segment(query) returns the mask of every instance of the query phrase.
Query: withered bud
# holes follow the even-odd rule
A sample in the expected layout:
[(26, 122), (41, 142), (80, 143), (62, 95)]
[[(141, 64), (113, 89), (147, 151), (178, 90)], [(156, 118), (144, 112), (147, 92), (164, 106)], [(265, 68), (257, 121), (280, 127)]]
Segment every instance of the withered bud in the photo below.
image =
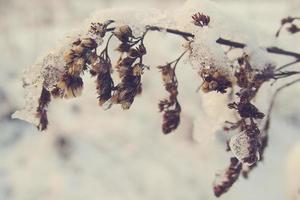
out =
[(180, 109), (178, 108), (174, 110), (166, 110), (163, 115), (163, 121), (162, 130), (164, 134), (168, 134), (175, 130), (178, 126), (180, 122)]
[(85, 53), (86, 53), (87, 50), (84, 46), (81, 45), (77, 46), (76, 46), (71, 49), (74, 51), (74, 55), (78, 56), (76, 57), (80, 57)]
[(68, 65), (68, 74), (75, 76), (79, 76), (80, 74), (83, 70), (85, 66), (85, 59), (81, 58), (78, 58), (74, 59), (72, 63)]
[(51, 95), (55, 98), (63, 98), (63, 93), (61, 89), (56, 86), (51, 92)]
[(115, 104), (121, 104), (122, 108), (125, 109), (129, 109), (131, 105), (134, 101), (135, 97), (141, 92), (141, 76), (133, 76), (132, 74), (132, 68), (130, 68), (131, 70), (128, 71), (128, 74), (124, 75), (121, 81), (115, 88), (116, 90), (112, 98), (112, 102)]
[(206, 93), (208, 92), (215, 91), (222, 93), (226, 93), (227, 92), (226, 89), (230, 87), (232, 87), (232, 83), (228, 75), (223, 72), (213, 68), (209, 68), (211, 69), (201, 69), (199, 73), (203, 80), (203, 84), (201, 86), (202, 91)]
[(101, 74), (98, 74), (96, 82), (97, 84), (97, 90), (99, 102), (100, 107), (101, 106), (111, 98), (111, 95), (113, 87), (114, 87), (112, 78), (111, 77), (109, 72)]
[(175, 67), (172, 67), (172, 63), (168, 63), (167, 65), (157, 67), (160, 69), (160, 70), (162, 74), (162, 78), (164, 83), (165, 89), (169, 94), (169, 95), (168, 99), (165, 99), (161, 101), (160, 100), (159, 107), (160, 112), (163, 112), (163, 119), (162, 130), (164, 134), (168, 134), (175, 130), (178, 126), (180, 122), (180, 118), (181, 108), (179, 103), (177, 99), (178, 92), (177, 87), (177, 80), (175, 72)]
[(172, 82), (175, 76), (175, 73), (170, 64), (169, 64), (162, 66), (158, 66), (158, 70), (159, 68), (162, 74), (162, 79), (165, 84), (170, 83)]
[(63, 93), (63, 97), (66, 98), (71, 98), (75, 97), (80, 96), (83, 88), (83, 82), (81, 78), (82, 77), (77, 76), (73, 76), (66, 74), (64, 74), (63, 78), (57, 85), (57, 86)]
[(282, 26), (283, 25), (287, 23), (291, 23), (296, 19), (294, 18), (289, 16), (285, 18), (284, 17), (281, 21)]
[(50, 92), (43, 87), (42, 90), (39, 100), (39, 104), (37, 109), (36, 112), (36, 117), (39, 118), (39, 122), (38, 127), (37, 125), (38, 130), (43, 131), (47, 129), (48, 123), (47, 112), (47, 108), (51, 100), (51, 96)]
[(65, 61), (67, 65), (73, 62), (73, 61), (76, 56), (74, 50), (70, 49), (65, 52), (64, 53), (64, 61)]
[(114, 34), (120, 41), (124, 42), (128, 42), (130, 37), (133, 37), (132, 33), (132, 29), (127, 25), (123, 25), (123, 26), (116, 27), (114, 31), (113, 32)]
[(121, 43), (117, 48), (116, 50), (122, 53), (126, 52), (130, 52), (129, 51), (131, 47), (128, 43), (124, 42), (126, 43)]
[(131, 48), (128, 53), (128, 56), (131, 57), (136, 58), (141, 57), (146, 54), (146, 49), (144, 45), (139, 45), (139, 47), (135, 48)]
[(222, 174), (218, 174), (217, 178), (214, 183), (214, 188), (213, 186), (214, 193), (216, 197), (220, 197), (220, 196), (228, 191), (231, 187), (238, 179), (242, 169), (242, 164), (235, 158), (231, 158), (230, 161), (230, 165)]
[(91, 38), (84, 38), (84, 40), (83, 38), (81, 42), (80, 46), (81, 45), (85, 48), (93, 49), (97, 48), (97, 44), (95, 40)]
[(132, 70), (132, 74), (135, 76), (141, 76), (143, 73), (143, 66), (142, 68), (141, 64), (138, 63), (134, 65)]
[(132, 57), (126, 56), (128, 57), (125, 57), (119, 60), (117, 64), (117, 65), (122, 66), (130, 66), (135, 62), (137, 58), (136, 57)]
[(237, 108), (239, 115), (243, 118), (248, 118), (261, 119), (265, 117), (264, 113), (260, 112), (255, 105), (252, 104), (248, 102), (239, 102), (241, 103), (237, 104)]
[(100, 74), (110, 73), (111, 69), (111, 64), (110, 60), (105, 59), (101, 57), (100, 57), (99, 61), (96, 62), (92, 64), (92, 69), (95, 73)]
[(197, 14), (196, 12), (193, 16), (192, 14), (193, 23), (197, 26), (204, 27), (204, 26), (208, 26), (208, 25), (210, 21), (210, 17), (199, 12)]
[(106, 25), (101, 23), (91, 23), (91, 26), (89, 32), (99, 36), (103, 38), (105, 36), (106, 30)]
[(296, 25), (295, 24), (291, 24), (291, 26), (287, 28), (288, 32), (292, 33), (290, 34), (296, 34), (294, 33), (300, 32), (300, 28)]

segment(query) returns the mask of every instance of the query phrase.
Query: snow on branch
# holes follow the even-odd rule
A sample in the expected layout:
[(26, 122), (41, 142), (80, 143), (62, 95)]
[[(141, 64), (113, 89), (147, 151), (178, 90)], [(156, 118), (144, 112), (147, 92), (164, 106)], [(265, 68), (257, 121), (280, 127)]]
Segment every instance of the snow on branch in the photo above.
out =
[[(224, 131), (236, 133), (228, 142), (228, 149), (232, 154), (230, 165), (223, 173), (219, 174), (214, 186), (215, 195), (220, 196), (227, 191), (238, 179), (241, 173), (245, 178), (262, 158), (267, 145), (270, 120), (270, 112), (266, 116), (253, 102), (262, 85), (272, 80), (276, 81), (299, 75), (299, 71), (282, 70), (297, 62), (285, 66), (277, 67), (269, 57), (277, 55), (292, 57), (300, 61), (300, 54), (273, 46), (261, 48), (253, 38), (251, 31), (246, 26), (237, 31), (232, 19), (225, 15), (219, 7), (209, 1), (202, 0), (198, 1), (190, 0), (183, 7), (176, 10), (164, 11), (153, 9), (146, 10), (120, 9), (101, 11), (88, 20), (83, 28), (71, 34), (54, 49), (44, 56), (35, 64), (24, 72), (23, 85), (26, 92), (24, 108), (16, 112), (13, 117), (28, 121), (36, 125), (40, 131), (46, 130), (48, 126), (47, 110), (53, 99), (64, 99), (75, 98), (81, 95), (84, 84), (82, 77), (83, 73), (89, 73), (96, 83), (96, 91), (98, 95), (98, 104), (108, 109), (115, 105), (120, 105), (122, 109), (126, 110), (133, 106), (135, 98), (143, 92), (143, 76), (150, 67), (144, 60), (144, 55), (152, 55), (147, 50), (145, 39), (151, 32), (176, 35), (183, 44), (184, 50), (175, 60), (159, 66), (164, 87), (169, 95), (158, 103), (160, 112), (163, 112), (162, 132), (168, 134), (174, 131), (180, 124), (181, 105), (178, 99), (178, 84), (185, 84), (178, 82), (176, 69), (183, 58), (187, 59), (198, 74), (202, 84), (198, 87), (204, 93), (215, 92), (225, 95), (231, 96), (232, 103), (223, 106), (234, 111), (238, 119), (234, 122), (225, 122)], [(119, 55), (117, 62), (113, 63), (108, 50), (114, 37), (119, 43), (116, 50)], [(299, 18), (287, 18), (283, 24), (295, 22)], [(238, 49), (238, 55), (229, 53), (234, 49)], [(271, 107), (275, 103), (270, 103)]]

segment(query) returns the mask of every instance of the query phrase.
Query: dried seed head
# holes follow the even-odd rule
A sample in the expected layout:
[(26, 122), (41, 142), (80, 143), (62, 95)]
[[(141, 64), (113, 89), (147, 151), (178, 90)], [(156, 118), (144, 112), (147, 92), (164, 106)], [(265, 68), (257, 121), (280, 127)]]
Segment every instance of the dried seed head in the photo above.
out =
[(128, 43), (121, 43), (117, 48), (116, 50), (122, 53), (126, 52), (130, 52), (129, 51), (131, 47)]
[(220, 196), (228, 191), (231, 187), (238, 179), (240, 175), (242, 168), (242, 164), (235, 158), (231, 158), (230, 161), (230, 165), (223, 173), (219, 174), (218, 175), (214, 183), (214, 188), (213, 186), (214, 193), (216, 197), (220, 197)]
[(64, 54), (64, 61), (65, 61), (67, 65), (73, 62), (73, 59), (76, 57), (74, 51), (71, 49), (67, 50)]
[(126, 43), (127, 41), (128, 43), (129, 38), (134, 36), (132, 34), (132, 30), (128, 25), (124, 25), (122, 26), (116, 27), (113, 33), (114, 33), (115, 36), (121, 41)]
[(281, 21), (282, 26), (283, 25), (287, 23), (291, 23), (296, 19), (291, 17), (287, 16), (289, 17), (283, 18)]
[(68, 69), (68, 74), (75, 76), (79, 76), (85, 66), (85, 59), (81, 58), (77, 58), (73, 60), (73, 63), (69, 64)]
[(286, 30), (292, 34), (296, 34), (294, 33), (300, 32), (300, 28), (296, 25), (295, 24), (291, 24), (290, 27), (286, 28), (288, 29)]
[(121, 83), (120, 83), (116, 86), (116, 90), (112, 98), (113, 103), (116, 104), (121, 104), (123, 109), (129, 109), (134, 100), (135, 97), (140, 93), (141, 89), (141, 76), (133, 76), (132, 73), (132, 67), (131, 70), (122, 78)]
[(171, 67), (173, 66), (170, 62), (169, 64), (162, 66), (157, 67), (159, 68), (162, 74), (162, 79), (164, 83), (165, 89), (169, 94), (169, 98), (161, 101), (160, 100), (159, 107), (160, 112), (163, 112), (163, 121), (162, 130), (164, 134), (168, 134), (175, 130), (178, 127), (180, 123), (180, 118), (181, 108), (179, 103), (177, 99), (178, 92), (177, 87), (177, 80), (175, 72), (175, 67)]
[(143, 68), (140, 64), (136, 64), (133, 66), (132, 73), (134, 76), (141, 76), (143, 73)]
[(62, 96), (65, 98), (71, 98), (75, 97), (80, 96), (83, 88), (83, 83), (82, 79), (78, 76), (74, 76), (68, 75), (65, 74), (62, 80), (57, 84), (57, 88), (62, 92)]
[(172, 68), (170, 64), (169, 64), (162, 66), (158, 66), (158, 69), (160, 69), (162, 74), (162, 79), (164, 83), (165, 84), (172, 83), (174, 76), (175, 78), (174, 70), (173, 72)]
[(86, 51), (86, 48), (84, 46), (80, 45), (76, 46), (71, 49), (74, 51), (74, 55), (79, 56), (77, 57), (81, 57)]
[(109, 72), (105, 73), (102, 74), (100, 72), (97, 77), (96, 84), (97, 82), (97, 90), (99, 102), (100, 107), (101, 106), (110, 99), (112, 95), (111, 95), (113, 87), (113, 81), (111, 77)]
[(239, 115), (243, 118), (249, 118), (260, 119), (264, 118), (265, 115), (261, 112), (258, 110), (256, 106), (247, 101), (246, 102), (242, 102), (238, 103), (237, 108)]
[(226, 89), (233, 86), (232, 85), (233, 79), (226, 73), (217, 69), (213, 68), (208, 68), (210, 69), (204, 68), (200, 70), (199, 73), (203, 80), (204, 81), (201, 87), (202, 91), (208, 93), (206, 92), (216, 91), (222, 93), (226, 93)]
[(94, 49), (97, 48), (97, 44), (94, 39), (90, 38), (84, 38), (83, 40), (82, 38), (81, 45), (82, 47), (90, 49)]
[(47, 112), (47, 108), (51, 100), (51, 96), (50, 92), (43, 87), (41, 93), (39, 100), (39, 104), (37, 109), (36, 112), (36, 117), (40, 119), (39, 120), (38, 130), (43, 131), (47, 129), (48, 123)]
[(193, 15), (192, 16), (193, 21), (194, 25), (202, 27), (207, 26), (208, 26), (208, 25), (210, 21), (210, 17), (199, 12), (197, 13), (196, 13)]
[(175, 110), (166, 110), (163, 115), (163, 121), (162, 130), (164, 134), (168, 134), (175, 130), (178, 126), (180, 122), (180, 108), (176, 108)]
[(89, 32), (93, 34), (97, 35), (103, 38), (105, 36), (106, 30), (106, 25), (101, 23), (91, 23), (91, 26)]

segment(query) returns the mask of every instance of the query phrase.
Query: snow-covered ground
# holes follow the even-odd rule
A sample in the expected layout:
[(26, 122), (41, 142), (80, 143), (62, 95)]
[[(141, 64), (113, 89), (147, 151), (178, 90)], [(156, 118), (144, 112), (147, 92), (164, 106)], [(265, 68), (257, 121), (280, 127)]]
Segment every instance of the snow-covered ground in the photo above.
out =
[[(213, 199), (212, 184), (216, 172), (228, 165), (229, 156), (225, 151), (225, 137), (222, 133), (211, 131), (219, 129), (225, 119), (223, 112), (228, 111), (224, 106), (224, 99), (218, 94), (200, 94), (195, 92), (200, 83), (200, 79), (195, 71), (187, 64), (182, 64), (178, 69), (180, 88), (179, 100), (183, 106), (182, 122), (178, 130), (173, 134), (166, 136), (161, 133), (161, 116), (158, 112), (157, 103), (164, 95), (160, 82), (160, 77), (154, 67), (144, 75), (144, 94), (138, 97), (129, 111), (122, 111), (117, 106), (106, 112), (97, 106), (94, 82), (85, 76), (86, 87), (81, 98), (67, 101), (56, 101), (51, 104), (49, 112), (50, 128), (46, 133), (39, 133), (34, 126), (19, 120), (10, 120), (10, 114), (22, 106), (24, 93), (21, 80), (22, 71), (34, 63), (37, 58), (56, 45), (66, 32), (81, 24), (92, 12), (103, 8), (120, 7), (156, 7), (164, 9), (180, 6), (184, 1), (145, 1), (131, 0), (127, 1), (117, 0), (110, 1), (88, 0), (54, 0), (50, 1), (28, 0), (0, 0), (0, 48), (1, 52), (0, 79), (0, 200), (67, 200), (71, 199), (138, 200), (180, 200)], [(240, 179), (222, 199), (229, 200), (241, 199), (246, 200), (260, 199), (265, 200), (297, 199), (300, 187), (299, 180), (295, 179), (300, 172), (299, 164), (300, 154), (296, 146), (300, 139), (299, 131), (300, 123), (299, 86), (294, 86), (282, 94), (278, 100), (273, 114), (269, 145), (266, 151), (264, 162), (251, 173), (248, 180)], [(287, 49), (300, 51), (300, 46), (293, 45), (300, 40), (299, 35), (292, 38), (286, 34), (278, 40), (273, 39), (281, 18), (291, 13), (300, 13), (300, 4), (296, 1), (233, 1), (217, 0), (224, 10), (240, 21), (250, 21), (248, 26), (258, 33), (257, 41), (263, 44), (269, 43), (281, 45)], [(174, 38), (154, 33), (146, 41), (152, 56), (146, 58), (146, 63), (156, 66), (172, 59), (181, 53), (180, 42), (174, 42)], [(163, 41), (161, 51), (157, 51), (157, 40)], [(266, 100), (256, 102), (264, 108)], [(279, 63), (287, 61), (278, 57), (274, 57)], [(271, 91), (263, 90), (261, 96)]]

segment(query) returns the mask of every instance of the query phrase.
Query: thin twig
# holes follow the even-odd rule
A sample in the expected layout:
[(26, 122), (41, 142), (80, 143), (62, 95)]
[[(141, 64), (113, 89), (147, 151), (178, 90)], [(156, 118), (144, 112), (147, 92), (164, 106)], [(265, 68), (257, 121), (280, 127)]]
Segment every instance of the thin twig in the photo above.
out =
[(290, 86), (299, 82), (300, 82), (300, 79), (297, 79), (293, 81), (286, 84), (285, 84), (277, 89), (273, 95), (272, 98), (268, 111), (267, 116), (267, 120), (269, 121), (273, 107), (274, 107), (276, 98), (282, 90)]
[(294, 57), (298, 59), (300, 59), (300, 54), (298, 53), (293, 52), (284, 50), (277, 47), (270, 47), (266, 48), (267, 52), (274, 54), (276, 54), (288, 56)]
[(220, 38), (216, 40), (216, 43), (227, 46), (237, 48), (245, 48), (246, 46), (246, 44), (241, 43), (229, 40), (222, 38)]
[(300, 59), (296, 59), (298, 60), (293, 61), (282, 66), (276, 69), (275, 71), (281, 71), (281, 70), (286, 68), (299, 62), (300, 62)]
[[(187, 40), (190, 38), (194, 39), (195, 35), (191, 33), (178, 30), (174, 29), (160, 27), (158, 26), (154, 26), (148, 25), (147, 27), (146, 25), (146, 30), (153, 31), (157, 31), (161, 32), (165, 31), (165, 32), (181, 36), (182, 37)], [(300, 54), (295, 52), (284, 50), (280, 48), (276, 47), (268, 47), (267, 46), (266, 51), (270, 53), (275, 54), (281, 55), (294, 57), (298, 59), (300, 59)], [(233, 41), (219, 37), (216, 41), (218, 44), (241, 49), (245, 48), (247, 45), (243, 43)], [(106, 30), (108, 31), (112, 31), (116, 28), (110, 28)]]

